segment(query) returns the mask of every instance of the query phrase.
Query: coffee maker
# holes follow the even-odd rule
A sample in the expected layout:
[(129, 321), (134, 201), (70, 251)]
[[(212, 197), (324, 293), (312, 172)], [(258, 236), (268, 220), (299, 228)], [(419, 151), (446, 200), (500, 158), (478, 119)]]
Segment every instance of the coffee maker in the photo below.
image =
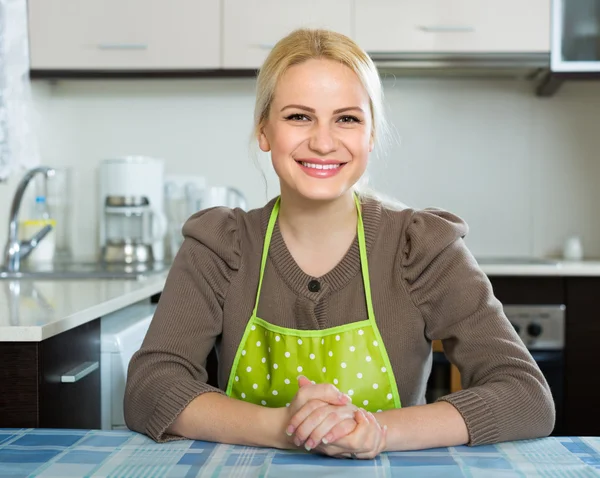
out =
[(167, 230), (167, 222), (164, 210), (164, 160), (141, 156), (128, 156), (123, 158), (108, 159), (101, 162), (99, 170), (100, 210), (99, 240), (100, 244), (100, 261), (106, 263), (147, 263), (164, 261), (165, 237)]

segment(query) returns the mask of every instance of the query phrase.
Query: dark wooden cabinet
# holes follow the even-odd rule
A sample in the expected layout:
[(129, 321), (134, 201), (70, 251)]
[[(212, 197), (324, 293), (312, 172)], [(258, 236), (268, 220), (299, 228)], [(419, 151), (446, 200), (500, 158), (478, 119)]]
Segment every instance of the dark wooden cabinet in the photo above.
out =
[(564, 363), (564, 419), (561, 434), (573, 436), (600, 436), (600, 415), (598, 411), (597, 398), (600, 391), (600, 373), (596, 370), (600, 363), (600, 357), (595, 349), (596, 341), (600, 334), (600, 277), (538, 277), (505, 276), (490, 278), (496, 296), (505, 305), (539, 305), (564, 304), (566, 308)]
[(600, 392), (600, 351), (596, 349), (597, 341), (600, 336), (600, 278), (595, 277), (567, 278), (567, 318), (565, 360), (566, 365), (565, 372), (566, 431), (568, 435), (600, 436), (600, 413), (598, 405), (598, 399)]
[(495, 296), (504, 304), (519, 305), (544, 305), (565, 304), (565, 280), (560, 277), (533, 277), (511, 276), (500, 276), (498, 277), (490, 277)]
[[(41, 342), (0, 342), (0, 427), (80, 428), (85, 429), (100, 428), (100, 320), (95, 320), (81, 326), (50, 338)], [(72, 371), (79, 371), (81, 376), (71, 383), (61, 382), (62, 377)]]

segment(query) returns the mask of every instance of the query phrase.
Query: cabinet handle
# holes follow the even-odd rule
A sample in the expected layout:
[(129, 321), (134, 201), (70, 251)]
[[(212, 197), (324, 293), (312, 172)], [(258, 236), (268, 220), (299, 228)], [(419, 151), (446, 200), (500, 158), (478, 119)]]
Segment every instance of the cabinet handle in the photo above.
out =
[(78, 366), (72, 369), (65, 374), (61, 376), (61, 383), (74, 383), (85, 377), (93, 372), (99, 368), (99, 362), (85, 362)]
[(148, 50), (148, 44), (124, 43), (101, 43), (97, 45), (97, 49), (104, 50)]
[(420, 26), (419, 29), (425, 32), (430, 33), (471, 33), (475, 31), (474, 27), (466, 25), (463, 26), (459, 25), (432, 25), (430, 26)]

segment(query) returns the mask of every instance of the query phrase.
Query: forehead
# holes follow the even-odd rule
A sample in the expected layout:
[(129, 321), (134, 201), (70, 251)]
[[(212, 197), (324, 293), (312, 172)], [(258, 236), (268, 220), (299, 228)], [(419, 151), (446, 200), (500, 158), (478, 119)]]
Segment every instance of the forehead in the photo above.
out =
[(274, 102), (279, 105), (283, 103), (297, 103), (317, 109), (331, 106), (335, 109), (340, 107), (369, 105), (369, 98), (367, 92), (356, 73), (341, 63), (325, 59), (310, 60), (291, 67), (281, 76), (275, 89)]

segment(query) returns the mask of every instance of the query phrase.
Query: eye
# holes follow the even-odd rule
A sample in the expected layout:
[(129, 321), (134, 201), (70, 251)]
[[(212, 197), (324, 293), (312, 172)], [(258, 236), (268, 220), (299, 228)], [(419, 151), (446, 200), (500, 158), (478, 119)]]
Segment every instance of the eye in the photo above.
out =
[(306, 115), (298, 113), (294, 113), (286, 117), (286, 120), (297, 121), (305, 121), (309, 119)]
[(361, 122), (357, 117), (349, 115), (345, 115), (345, 116), (340, 117), (338, 121), (344, 123), (359, 123)]

